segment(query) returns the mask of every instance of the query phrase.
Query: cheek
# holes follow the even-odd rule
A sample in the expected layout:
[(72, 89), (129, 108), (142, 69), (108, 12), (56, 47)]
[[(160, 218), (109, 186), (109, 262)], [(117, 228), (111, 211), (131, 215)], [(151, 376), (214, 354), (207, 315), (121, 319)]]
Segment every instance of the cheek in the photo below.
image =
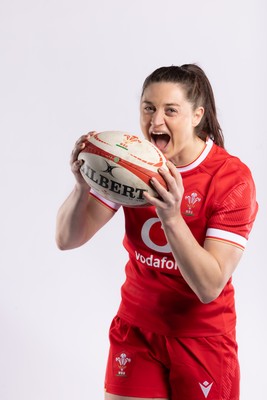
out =
[(180, 126), (187, 131), (189, 130), (189, 131), (193, 130), (193, 119), (190, 115), (186, 115), (182, 117), (180, 121)]
[(150, 123), (150, 118), (148, 116), (141, 114), (140, 117), (140, 124), (142, 128), (146, 128), (149, 127)]

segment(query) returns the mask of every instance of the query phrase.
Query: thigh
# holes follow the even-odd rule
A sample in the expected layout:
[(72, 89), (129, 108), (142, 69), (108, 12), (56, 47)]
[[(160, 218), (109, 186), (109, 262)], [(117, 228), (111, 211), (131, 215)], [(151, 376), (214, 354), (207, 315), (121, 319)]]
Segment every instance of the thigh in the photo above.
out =
[(117, 316), (112, 323), (110, 330), (110, 350), (107, 365), (105, 381), (106, 399), (119, 400), (128, 399), (132, 397), (136, 400), (144, 398), (149, 399), (157, 398), (158, 399), (167, 399), (169, 394), (168, 370), (163, 365), (156, 357), (151, 346), (151, 338), (142, 333), (138, 328), (130, 326), (119, 318)]
[(171, 400), (196, 400), (200, 399), (217, 400), (239, 400), (239, 385), (240, 381), (239, 366), (237, 354), (237, 345), (235, 339), (235, 332), (230, 332), (229, 334), (220, 336), (203, 338), (194, 338), (172, 339), (168, 341), (171, 360), (170, 374), (171, 396)]

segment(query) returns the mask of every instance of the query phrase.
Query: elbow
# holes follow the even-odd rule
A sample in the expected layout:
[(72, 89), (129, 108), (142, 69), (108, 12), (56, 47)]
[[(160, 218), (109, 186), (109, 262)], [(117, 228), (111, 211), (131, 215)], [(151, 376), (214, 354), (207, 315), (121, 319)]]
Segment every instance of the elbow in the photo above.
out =
[(199, 299), (201, 303), (205, 304), (209, 304), (214, 301), (217, 297), (211, 296), (198, 296)]
[(67, 250), (69, 250), (73, 248), (75, 246), (71, 246), (71, 245), (68, 241), (64, 240), (64, 237), (60, 237), (62, 236), (56, 234), (55, 240), (57, 248), (62, 251)]
[(217, 299), (220, 295), (222, 290), (220, 289), (214, 289), (212, 290), (207, 290), (200, 293), (197, 293), (197, 295), (202, 304), (208, 304), (212, 302)]
[(57, 248), (62, 251), (66, 250), (70, 250), (69, 249), (68, 247), (61, 244), (58, 244), (57, 242)]
[(61, 239), (56, 238), (56, 244), (58, 249), (62, 251), (67, 250), (70, 248), (63, 242), (59, 240)]
[(86, 243), (89, 239), (90, 238), (84, 238), (82, 241), (81, 237), (79, 240), (75, 240), (75, 238), (72, 238), (59, 235), (56, 235), (55, 239), (58, 249), (62, 251), (67, 250), (71, 250), (80, 247)]

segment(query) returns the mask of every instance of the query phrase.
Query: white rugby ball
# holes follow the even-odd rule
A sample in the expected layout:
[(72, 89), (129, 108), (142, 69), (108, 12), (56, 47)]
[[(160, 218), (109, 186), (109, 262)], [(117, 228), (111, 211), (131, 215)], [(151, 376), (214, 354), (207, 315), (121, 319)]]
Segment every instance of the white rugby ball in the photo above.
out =
[(106, 199), (119, 204), (130, 207), (143, 206), (148, 205), (143, 195), (145, 191), (156, 197), (158, 196), (157, 192), (153, 189), (150, 183), (151, 178), (154, 176), (166, 187), (166, 183), (157, 171), (159, 167), (167, 168), (165, 158), (161, 151), (153, 144), (149, 141), (127, 133), (118, 131), (104, 131), (91, 136), (86, 146), (79, 155), (78, 158), (83, 160), (84, 162), (80, 169), (83, 177), (88, 184), (92, 188)]

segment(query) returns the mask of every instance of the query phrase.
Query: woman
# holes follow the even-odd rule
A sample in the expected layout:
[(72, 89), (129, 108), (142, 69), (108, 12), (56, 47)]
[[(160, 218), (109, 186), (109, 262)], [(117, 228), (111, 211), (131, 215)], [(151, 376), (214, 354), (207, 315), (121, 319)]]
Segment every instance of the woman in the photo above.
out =
[[(151, 182), (159, 195), (158, 199), (144, 193), (151, 206), (143, 208), (124, 208), (125, 218), (125, 230), (124, 245), (129, 254), (129, 260), (126, 266), (126, 280), (122, 288), (122, 301), (110, 329), (110, 350), (105, 380), (106, 399), (113, 400), (152, 398), (179, 400), (239, 400), (239, 368), (235, 335), (236, 320), (233, 289), (231, 277), (240, 260), (257, 212), (254, 183), (249, 170), (239, 159), (225, 152), (223, 136), (216, 115), (216, 109), (212, 88), (203, 70), (193, 63), (181, 66), (162, 67), (153, 72), (144, 82), (140, 105), (141, 127), (145, 138), (154, 143), (164, 154), (168, 161), (168, 171), (158, 170), (167, 183), (168, 191), (154, 177)], [(92, 132), (78, 140), (72, 153), (71, 166), (76, 179), (74, 190), (60, 208), (57, 223), (57, 243), (60, 249), (71, 249), (86, 243), (97, 231), (113, 217), (119, 206), (107, 201), (92, 190), (88, 197), (88, 187), (80, 173), (81, 161), (76, 160)]]

